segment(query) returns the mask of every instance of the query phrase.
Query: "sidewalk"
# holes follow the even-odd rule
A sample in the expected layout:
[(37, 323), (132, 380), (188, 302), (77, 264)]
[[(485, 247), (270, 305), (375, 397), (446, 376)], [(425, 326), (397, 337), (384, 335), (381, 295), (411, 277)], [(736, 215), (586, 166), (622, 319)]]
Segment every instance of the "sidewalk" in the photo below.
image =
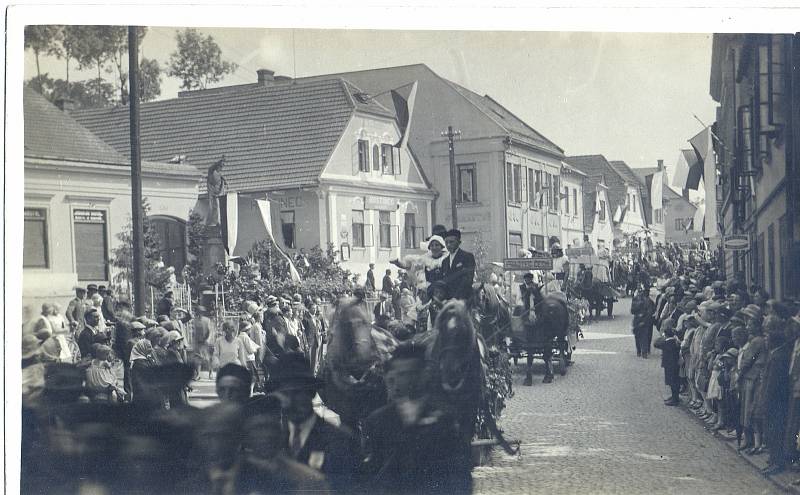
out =
[[(729, 435), (725, 430), (721, 431), (711, 430), (705, 422), (701, 419), (688, 407), (684, 397), (682, 395), (680, 407), (691, 417), (700, 424), (711, 434), (718, 439), (735, 453), (759, 471), (767, 466), (768, 453), (752, 456), (747, 455), (737, 450), (737, 444), (735, 432)], [(794, 485), (793, 482), (800, 479), (800, 472), (790, 467), (783, 472), (773, 475), (763, 476), (784, 492), (789, 493), (800, 494), (800, 485)]]

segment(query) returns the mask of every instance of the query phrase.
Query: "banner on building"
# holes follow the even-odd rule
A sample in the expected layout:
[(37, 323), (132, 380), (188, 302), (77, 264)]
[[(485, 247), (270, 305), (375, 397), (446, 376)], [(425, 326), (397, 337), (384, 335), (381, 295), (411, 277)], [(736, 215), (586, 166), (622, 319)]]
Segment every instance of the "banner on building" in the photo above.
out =
[(394, 105), (398, 123), (400, 127), (401, 137), (399, 141), (395, 145), (396, 148), (405, 148), (408, 140), (417, 90), (418, 82), (416, 81), (412, 84), (408, 84), (399, 88), (391, 90), (391, 94)]
[(651, 204), (651, 209), (656, 210), (663, 208), (663, 184), (664, 180), (663, 171), (660, 171), (653, 174), (650, 194)]
[(279, 254), (283, 256), (288, 261), (290, 276), (293, 282), (298, 283), (301, 281), (300, 276), (292, 260), (278, 245), (274, 238), (272, 230), (271, 213), (271, 205), (269, 199), (258, 199), (256, 201), (266, 230), (272, 242)]
[(234, 192), (228, 192), (223, 200), (226, 204), (225, 211), (226, 216), (224, 221), (225, 231), (225, 239), (226, 247), (229, 256), (232, 256), (236, 246), (238, 231), (238, 193)]

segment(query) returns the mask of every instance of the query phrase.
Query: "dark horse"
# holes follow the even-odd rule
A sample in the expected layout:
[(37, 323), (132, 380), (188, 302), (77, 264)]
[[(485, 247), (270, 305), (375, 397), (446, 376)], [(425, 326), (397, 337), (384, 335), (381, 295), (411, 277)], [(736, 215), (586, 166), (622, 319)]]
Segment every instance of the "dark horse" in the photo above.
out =
[(501, 345), (504, 338), (510, 333), (511, 325), (511, 312), (507, 303), (499, 297), (494, 287), (488, 283), (481, 283), (473, 287), (473, 319), (481, 336), (489, 347)]
[(569, 325), (569, 313), (565, 296), (560, 293), (552, 293), (544, 296), (540, 302), (535, 305), (533, 321), (526, 324), (527, 356), (527, 362), (526, 377), (522, 385), (528, 386), (532, 385), (532, 365), (535, 348), (541, 345), (545, 367), (544, 383), (551, 383), (553, 379), (552, 358), (555, 340), (566, 338)]

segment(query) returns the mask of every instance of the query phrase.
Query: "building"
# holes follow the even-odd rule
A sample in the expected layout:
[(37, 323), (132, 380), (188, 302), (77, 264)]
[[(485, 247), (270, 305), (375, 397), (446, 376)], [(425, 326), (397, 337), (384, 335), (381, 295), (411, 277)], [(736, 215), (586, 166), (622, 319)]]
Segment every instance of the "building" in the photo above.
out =
[[(576, 168), (564, 163), (561, 172), (561, 183), (564, 191), (560, 193), (561, 201), (560, 209), (561, 213), (561, 236), (562, 246), (582, 246), (585, 233), (584, 223), (585, 205), (595, 206), (592, 201), (586, 201), (584, 187), (584, 181), (587, 175)], [(588, 208), (594, 213), (594, 208)]]
[(646, 222), (644, 216), (640, 180), (632, 170), (622, 161), (609, 162), (603, 155), (585, 155), (566, 158), (566, 162), (587, 175), (586, 189), (594, 188), (596, 192), (601, 176), (606, 188), (605, 193), (608, 199), (613, 229), (612, 243), (625, 243), (646, 239)]
[[(663, 160), (658, 160), (657, 167), (641, 168), (630, 168), (639, 179), (641, 185), (642, 205), (646, 223), (651, 235), (652, 242), (657, 245), (659, 244), (664, 245), (666, 241), (665, 212), (665, 191), (669, 188), (667, 175), (664, 165)], [(659, 208), (653, 208), (651, 198), (652, 182), (658, 172), (662, 172), (661, 179), (662, 200)]]
[(458, 226), (462, 231), (465, 249), (479, 252), (485, 259), (479, 261), (498, 261), (531, 247), (545, 249), (549, 237), (562, 235), (559, 197), (563, 150), (538, 132), (509, 110), (488, 95), (480, 95), (440, 76), (423, 64), (417, 64), (297, 79), (298, 82), (343, 76), (390, 109), (392, 104), (390, 90), (417, 82), (418, 86), (410, 131), (410, 144), (432, 186), (438, 194), (433, 210), (433, 222), (452, 226), (448, 139), (441, 134), (451, 126), (461, 134), (455, 139), (456, 181), (456, 195)]
[[(246, 256), (256, 242), (269, 237), (256, 200), (271, 199), (271, 229), (278, 246), (290, 253), (332, 243), (344, 267), (361, 275), (361, 283), (369, 263), (375, 263), (379, 271), (390, 267), (389, 261), (420, 250), (420, 244), (430, 230), (434, 194), (411, 149), (394, 147), (401, 137), (394, 111), (363, 95), (363, 91), (349, 81), (335, 77), (302, 81), (276, 77), (269, 71), (261, 70), (255, 83), (182, 93), (178, 98), (146, 103), (141, 106), (141, 137), (143, 157), (153, 160), (165, 160), (185, 154), (187, 161), (205, 170), (224, 154), (227, 163), (223, 172), (230, 190), (238, 193), (237, 239), (231, 255)], [(113, 108), (79, 112), (78, 119), (123, 153), (129, 140), (126, 111)]]
[(702, 225), (699, 231), (694, 228), (693, 221), (697, 207), (683, 196), (677, 193), (669, 187), (664, 187), (664, 210), (666, 243), (676, 244), (682, 247), (688, 247), (703, 240), (702, 231)]
[(713, 126), (719, 178), (717, 192), (717, 212), (721, 235), (744, 234), (749, 237), (749, 250), (724, 252), (724, 272), (729, 279), (741, 272), (749, 283), (761, 285), (775, 298), (797, 297), (800, 292), (800, 268), (796, 261), (800, 255), (800, 228), (797, 207), (800, 189), (800, 176), (797, 163), (800, 150), (800, 134), (798, 130), (800, 115), (800, 51), (798, 35), (770, 34), (714, 34), (710, 78), (710, 96), (719, 103), (716, 122)]
[[(588, 237), (593, 247), (601, 248), (606, 247), (611, 251), (613, 247), (614, 231), (610, 202), (608, 198), (608, 188), (603, 175), (588, 178), (584, 181), (585, 189), (583, 212), (583, 219), (584, 235)], [(578, 245), (583, 246), (583, 241)], [(591, 184), (592, 190), (588, 189)]]
[[(119, 245), (118, 235), (130, 222), (131, 204), (130, 161), (76, 121), (69, 113), (56, 107), (33, 89), (24, 88), (24, 206), (23, 305), (32, 307), (36, 313), (42, 302), (60, 302), (63, 309), (74, 294), (73, 286), (92, 283), (110, 286), (114, 280), (115, 271), (110, 263), (113, 249)], [(187, 165), (147, 162), (142, 163), (142, 192), (150, 206), (150, 218), (161, 236), (162, 260), (179, 272), (186, 260), (186, 220), (198, 194), (199, 171)]]

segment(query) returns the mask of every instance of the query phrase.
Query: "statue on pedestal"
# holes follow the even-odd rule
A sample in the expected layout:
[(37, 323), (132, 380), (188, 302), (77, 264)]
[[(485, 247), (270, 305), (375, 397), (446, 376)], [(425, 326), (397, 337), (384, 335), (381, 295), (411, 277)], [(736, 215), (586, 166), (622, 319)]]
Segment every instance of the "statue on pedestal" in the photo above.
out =
[(224, 154), (223, 156), (208, 169), (207, 178), (207, 191), (209, 203), (209, 215), (206, 221), (206, 225), (220, 225), (221, 221), (220, 209), (221, 200), (227, 193), (227, 183), (225, 178), (222, 174), (226, 158)]

